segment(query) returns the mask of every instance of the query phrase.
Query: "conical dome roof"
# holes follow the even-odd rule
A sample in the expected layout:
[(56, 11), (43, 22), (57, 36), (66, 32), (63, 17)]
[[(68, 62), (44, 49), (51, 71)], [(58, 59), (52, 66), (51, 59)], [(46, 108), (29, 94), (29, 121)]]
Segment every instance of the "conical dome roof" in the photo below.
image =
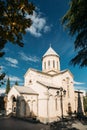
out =
[(54, 74), (59, 72), (60, 70), (60, 58), (58, 54), (53, 50), (51, 46), (49, 48), (43, 56), (42, 59), (42, 71), (50, 74)]
[(54, 55), (59, 57), (59, 55), (53, 50), (51, 46), (49, 48), (43, 56), (43, 57), (47, 56)]

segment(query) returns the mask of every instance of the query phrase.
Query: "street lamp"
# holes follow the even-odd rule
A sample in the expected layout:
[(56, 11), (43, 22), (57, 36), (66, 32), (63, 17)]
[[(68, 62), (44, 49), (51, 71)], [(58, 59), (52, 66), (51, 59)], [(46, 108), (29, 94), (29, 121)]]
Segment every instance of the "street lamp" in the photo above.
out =
[(57, 92), (56, 91), (57, 95), (58, 97), (59, 95), (60, 99), (61, 111), (61, 117), (63, 120), (63, 98), (66, 94), (66, 90), (64, 90), (61, 86)]

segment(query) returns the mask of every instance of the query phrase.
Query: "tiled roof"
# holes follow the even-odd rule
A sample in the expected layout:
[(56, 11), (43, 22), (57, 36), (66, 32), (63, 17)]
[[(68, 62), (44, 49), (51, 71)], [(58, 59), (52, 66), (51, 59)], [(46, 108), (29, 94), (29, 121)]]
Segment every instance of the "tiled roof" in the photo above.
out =
[(43, 56), (44, 57), (50, 55), (55, 55), (59, 57), (59, 55), (51, 48), (53, 47), (50, 47)]
[(22, 86), (14, 86), (17, 91), (21, 94), (33, 94), (37, 95), (39, 94), (32, 89), (33, 88)]

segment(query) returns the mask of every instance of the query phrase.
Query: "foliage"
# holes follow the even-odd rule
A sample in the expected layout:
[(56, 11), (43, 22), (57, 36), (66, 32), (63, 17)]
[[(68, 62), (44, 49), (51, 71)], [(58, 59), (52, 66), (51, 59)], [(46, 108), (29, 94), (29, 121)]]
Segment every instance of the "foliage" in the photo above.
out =
[(0, 96), (0, 114), (1, 112), (1, 111), (5, 109), (4, 106), (4, 96)]
[(10, 89), (10, 81), (8, 77), (6, 87), (6, 93), (7, 95)]
[(78, 64), (81, 66), (79, 67), (87, 66), (87, 0), (71, 0), (70, 3), (70, 7), (66, 14), (64, 15), (62, 19), (62, 23), (65, 27), (65, 29), (68, 29), (71, 36), (75, 36), (76, 37), (74, 43), (75, 49), (77, 52), (76, 56), (71, 60), (71, 64), (75, 65)]
[[(30, 18), (26, 18), (26, 16), (27, 14), (32, 15), (35, 8), (32, 3), (29, 3), (28, 0), (0, 0), (0, 11), (1, 9), (0, 14), (0, 50), (2, 50), (5, 46), (5, 45), (8, 41), (14, 44), (18, 44), (19, 46), (23, 47), (23, 41), (22, 43), (23, 34), (27, 33), (26, 32), (26, 28), (31, 26), (32, 22)], [(0, 52), (0, 56), (2, 56), (4, 53), (5, 52)]]
[(3, 80), (5, 76), (5, 73), (0, 73), (0, 88), (3, 84), (4, 86), (4, 80)]
[(84, 104), (84, 112), (87, 113), (87, 96), (84, 96), (83, 102)]
[(17, 81), (16, 80), (15, 85), (19, 85)]
[[(31, 19), (26, 17), (28, 15), (33, 15), (33, 11), (35, 10), (35, 6), (27, 0), (0, 0), (0, 57), (1, 57), (6, 53), (3, 50), (7, 42), (11, 43), (16, 44), (20, 46), (21, 47), (23, 47), (24, 43), (23, 42), (23, 35), (26, 34), (26, 28), (31, 26), (32, 22)], [(4, 83), (2, 81), (5, 75), (4, 75), (5, 73), (1, 74), (0, 75), (0, 84)]]

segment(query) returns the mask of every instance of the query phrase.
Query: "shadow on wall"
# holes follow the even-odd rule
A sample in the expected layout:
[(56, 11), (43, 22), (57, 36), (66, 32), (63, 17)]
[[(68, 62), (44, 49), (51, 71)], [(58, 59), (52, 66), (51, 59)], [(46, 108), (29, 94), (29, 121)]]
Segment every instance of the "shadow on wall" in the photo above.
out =
[(16, 113), (15, 113), (17, 117), (29, 117), (33, 118), (36, 117), (36, 116), (33, 111), (33, 110), (30, 109), (31, 107), (29, 103), (25, 101), (24, 97), (22, 96), (18, 96), (16, 102)]

